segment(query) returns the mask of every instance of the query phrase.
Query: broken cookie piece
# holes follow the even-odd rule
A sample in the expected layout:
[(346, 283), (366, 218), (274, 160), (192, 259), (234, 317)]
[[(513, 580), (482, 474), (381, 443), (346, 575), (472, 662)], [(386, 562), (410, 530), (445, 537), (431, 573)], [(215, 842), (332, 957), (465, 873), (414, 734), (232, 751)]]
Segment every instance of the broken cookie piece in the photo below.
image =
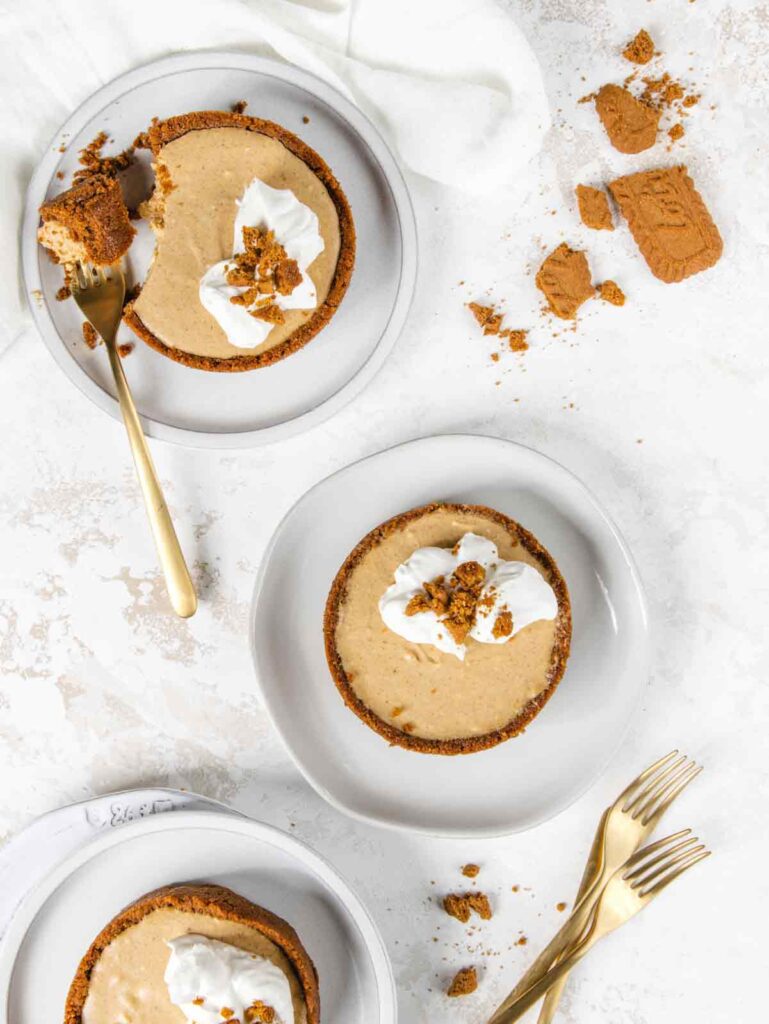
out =
[(625, 154), (633, 154), (641, 152), (653, 146), (656, 140), (660, 115), (660, 111), (637, 99), (625, 88), (610, 83), (602, 87), (595, 96), (595, 107), (601, 121), (614, 148)]
[(463, 923), (467, 923), (472, 912), (476, 913), (482, 920), (490, 920), (493, 915), (491, 906), (487, 894), (480, 892), (468, 892), (463, 894), (455, 893), (444, 896), (443, 906), (446, 913)]
[(643, 65), (648, 63), (654, 55), (654, 44), (652, 38), (645, 29), (641, 29), (622, 51), (622, 55), (630, 62), (639, 65)]
[(617, 306), (621, 306), (625, 304), (626, 299), (625, 295), (618, 285), (612, 280), (608, 279), (597, 286), (597, 290), (600, 298), (609, 303)]
[(594, 294), (588, 262), (584, 252), (571, 249), (566, 243), (561, 243), (543, 262), (536, 276), (536, 285), (544, 294), (551, 312), (563, 319), (574, 319), (580, 306)]
[(584, 185), (578, 184), (575, 191), (577, 198), (580, 217), (584, 225), (595, 230), (614, 230), (614, 225), (607, 195), (603, 190)]
[(476, 969), (473, 967), (467, 967), (459, 970), (450, 983), (446, 994), (450, 997), (460, 997), (468, 995), (476, 991), (478, 986)]
[(723, 242), (706, 206), (683, 165), (634, 173), (609, 182), (610, 192), (619, 207), (642, 254), (654, 276), (667, 283), (678, 282), (715, 264), (722, 254)]

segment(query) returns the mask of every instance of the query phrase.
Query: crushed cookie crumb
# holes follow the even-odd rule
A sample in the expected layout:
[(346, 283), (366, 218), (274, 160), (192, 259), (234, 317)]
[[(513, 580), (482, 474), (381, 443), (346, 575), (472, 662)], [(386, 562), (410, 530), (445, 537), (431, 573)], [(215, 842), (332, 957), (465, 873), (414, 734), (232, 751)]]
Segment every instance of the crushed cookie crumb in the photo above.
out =
[(616, 283), (612, 279), (608, 279), (597, 286), (597, 290), (601, 299), (616, 306), (623, 306), (626, 301), (626, 297), (624, 293)]
[(134, 351), (135, 345), (133, 342), (128, 342), (126, 343), (121, 343), (118, 347), (118, 352), (121, 358), (126, 358)]
[(655, 54), (653, 40), (649, 34), (645, 29), (641, 29), (631, 41), (626, 46), (622, 52), (623, 57), (630, 62), (639, 65), (647, 64)]
[(66, 283), (60, 287), (55, 294), (56, 301), (63, 301), (71, 296), (71, 290), (69, 284)]
[(668, 136), (673, 143), (681, 139), (685, 134), (684, 126), (680, 123), (675, 123), (668, 131)]
[(520, 353), (528, 350), (529, 346), (527, 339), (528, 331), (521, 329), (507, 329), (501, 332), (501, 336), (507, 338), (509, 347), (511, 351)]
[(513, 621), (512, 614), (507, 610), (499, 612), (492, 628), (492, 636), (497, 639), (500, 639), (511, 636), (513, 631)]
[(463, 923), (468, 922), (472, 911), (484, 920), (490, 920), (493, 915), (491, 906), (487, 894), (480, 892), (468, 892), (466, 893), (452, 893), (444, 897), (443, 906), (446, 913)]
[(302, 124), (306, 124), (310, 123), (310, 119), (309, 116), (305, 115), (302, 118)]
[(575, 189), (581, 221), (585, 226), (594, 230), (615, 230), (607, 195), (603, 190), (584, 185), (578, 184)]
[(472, 301), (468, 306), (476, 320), (483, 330), (484, 335), (495, 335), (499, 333), (503, 319), (502, 314), (498, 314), (493, 306), (486, 306)]
[(232, 113), (239, 114), (244, 114), (245, 110), (246, 110), (248, 105), (248, 101), (242, 99), (233, 103), (230, 108)]
[(528, 939), (525, 935), (523, 935), (518, 939), (516, 944), (519, 946), (523, 946), (527, 945)]
[(450, 983), (447, 990), (447, 996), (454, 998), (468, 995), (476, 991), (478, 986), (476, 969), (473, 967), (467, 967), (459, 970)]
[(566, 902), (561, 901), (556, 904), (556, 909), (558, 912), (562, 912), (566, 910), (567, 904)]
[(82, 332), (85, 342), (89, 348), (93, 350), (101, 343), (101, 339), (92, 324), (88, 321), (84, 321), (82, 325)]
[(79, 162), (82, 168), (73, 174), (73, 185), (95, 175), (101, 175), (111, 178), (117, 177), (118, 173), (129, 167), (133, 159), (134, 145), (116, 155), (107, 157), (102, 156), (102, 151), (109, 138), (105, 131), (100, 131), (92, 141), (79, 152)]
[(468, 863), (461, 868), (461, 872), (465, 877), (476, 878), (480, 872), (480, 866), (474, 863)]

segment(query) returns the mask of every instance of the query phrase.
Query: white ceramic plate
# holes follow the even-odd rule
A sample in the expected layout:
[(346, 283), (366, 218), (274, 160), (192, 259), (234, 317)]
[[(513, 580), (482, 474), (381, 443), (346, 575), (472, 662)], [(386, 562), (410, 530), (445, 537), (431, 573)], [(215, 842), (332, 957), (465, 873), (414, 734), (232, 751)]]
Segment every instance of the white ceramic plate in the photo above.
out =
[(30, 895), (15, 916), (4, 939), (0, 961), (0, 1023), (40, 1024), (41, 1016), (60, 1020), (68, 987), (82, 954), (105, 923), (128, 903), (156, 887), (173, 882), (200, 880), (224, 884), (288, 920), (296, 929), (319, 972), (324, 1019), (339, 1024), (394, 1024), (396, 1018), (395, 992), (390, 965), (381, 937), (363, 905), (331, 866), (298, 841), (269, 826), (230, 814), (181, 810), (145, 818), (106, 833), (65, 860)]
[[(65, 187), (77, 165), (77, 152), (104, 129), (114, 141), (105, 152), (116, 152), (128, 146), (152, 118), (205, 109), (228, 109), (237, 99), (249, 100), (248, 113), (278, 122), (298, 134), (327, 160), (350, 200), (358, 239), (355, 271), (344, 301), (330, 324), (303, 349), (271, 367), (231, 375), (186, 368), (150, 349), (123, 326), (118, 340), (138, 342), (125, 367), (147, 431), (157, 438), (202, 447), (243, 447), (285, 438), (320, 422), (352, 399), (380, 368), (403, 326), (413, 293), (417, 262), (416, 227), (409, 195), (394, 158), (376, 130), (360, 111), (324, 82), (289, 65), (241, 53), (199, 52), (172, 56), (126, 74), (97, 92), (73, 114), (51, 143), (31, 181), (27, 195), (22, 238), (24, 277), (32, 311), (43, 339), (68, 377), (101, 408), (120, 418), (104, 350), (90, 351), (82, 340), (82, 317), (72, 301), (54, 300), (63, 275), (36, 243), (39, 204)], [(141, 222), (127, 261), (132, 280), (142, 280), (155, 246), (149, 228)], [(124, 178), (130, 201), (146, 192), (150, 157), (145, 151)]]
[[(592, 784), (617, 749), (648, 671), (647, 615), (642, 587), (631, 557), (619, 533), (587, 489), (569, 471), (539, 453), (507, 441), (479, 436), (447, 435), (413, 441), (358, 462), (316, 485), (291, 509), (278, 528), (260, 568), (252, 610), (252, 644), (258, 680), (268, 711), (302, 773), (326, 800), (354, 816), (389, 826), (452, 836), (484, 836), (527, 829), (562, 811)], [(554, 556), (567, 582), (573, 606), (573, 645), (566, 675), (548, 705), (524, 734), (485, 752), (453, 757), (427, 755), (390, 746), (345, 707), (327, 668), (322, 635), (323, 610), (330, 584), (347, 554), (368, 531), (391, 516), (435, 499), (491, 505), (532, 531)]]

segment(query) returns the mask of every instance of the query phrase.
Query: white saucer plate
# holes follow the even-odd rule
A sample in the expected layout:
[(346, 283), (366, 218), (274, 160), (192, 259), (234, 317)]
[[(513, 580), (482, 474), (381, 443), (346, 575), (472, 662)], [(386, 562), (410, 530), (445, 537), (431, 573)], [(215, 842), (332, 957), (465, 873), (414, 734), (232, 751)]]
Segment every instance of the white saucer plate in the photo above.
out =
[[(447, 836), (489, 836), (528, 829), (564, 810), (594, 782), (618, 747), (648, 673), (648, 624), (643, 589), (631, 556), (616, 528), (584, 485), (562, 466), (537, 452), (505, 440), (472, 435), (444, 435), (409, 442), (351, 465), (315, 486), (291, 509), (276, 531), (259, 571), (252, 610), (252, 647), (259, 686), (272, 720), (301, 771), (324, 798), (348, 814), (382, 825)], [(573, 608), (573, 644), (566, 675), (549, 703), (524, 734), (487, 751), (451, 757), (422, 754), (390, 746), (345, 707), (327, 668), (322, 633), (323, 612), (330, 584), (347, 554), (368, 531), (391, 516), (433, 500), (486, 504), (512, 517), (534, 533), (555, 558), (568, 584)]]
[[(88, 99), (58, 131), (35, 172), (27, 193), (22, 232), (22, 251), (25, 285), (36, 324), (51, 353), (72, 382), (96, 404), (117, 419), (119, 413), (105, 352), (89, 350), (82, 338), (82, 318), (73, 301), (56, 301), (63, 274), (36, 242), (39, 204), (61, 191), (77, 168), (78, 152), (101, 131), (109, 132), (108, 154), (128, 147), (153, 118), (207, 109), (228, 110), (235, 101), (246, 99), (249, 114), (278, 122), (299, 135), (327, 160), (351, 202), (357, 237), (356, 265), (348, 292), (331, 323), (303, 349), (271, 367), (234, 374), (208, 372), (185, 367), (152, 350), (122, 325), (118, 341), (137, 342), (125, 368), (146, 429), (151, 436), (192, 446), (220, 448), (246, 447), (287, 438), (324, 420), (357, 395), (382, 365), (403, 326), (413, 294), (417, 264), (416, 226), (408, 191), (392, 154), (367, 117), (323, 81), (292, 66), (252, 55), (211, 51), (175, 55), (137, 69), (113, 81)], [(130, 280), (142, 281), (155, 245), (148, 225), (136, 221), (139, 232), (126, 259)], [(149, 153), (139, 151), (136, 164), (123, 176), (129, 203), (145, 195), (151, 178)]]
[(380, 935), (363, 905), (333, 868), (303, 844), (270, 826), (228, 813), (180, 810), (144, 818), (110, 830), (75, 852), (50, 873), (27, 898), (13, 918), (0, 950), (0, 1024), (40, 1024), (42, 999), (46, 1010), (41, 1015), (60, 1020), (68, 987), (81, 957), (101, 928), (128, 903), (160, 885), (195, 880), (223, 884), (287, 919), (296, 929), (319, 972), (323, 1018), (340, 1024), (394, 1024), (396, 1018), (395, 990), (389, 961)]

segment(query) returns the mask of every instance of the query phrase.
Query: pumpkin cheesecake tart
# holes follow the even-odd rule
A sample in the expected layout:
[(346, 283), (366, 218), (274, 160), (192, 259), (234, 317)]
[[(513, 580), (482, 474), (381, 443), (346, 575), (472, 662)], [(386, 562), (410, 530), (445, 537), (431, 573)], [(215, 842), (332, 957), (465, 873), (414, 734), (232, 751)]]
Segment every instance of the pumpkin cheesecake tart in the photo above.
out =
[(156, 182), (154, 194), (139, 210), (149, 220), (156, 237), (155, 255), (138, 297), (126, 309), (125, 320), (146, 343), (178, 362), (205, 370), (240, 371), (268, 365), (300, 349), (327, 324), (336, 311), (350, 282), (355, 256), (355, 232), (350, 208), (341, 186), (324, 160), (298, 137), (275, 123), (238, 113), (204, 111), (152, 123), (143, 141), (152, 150)]
[(423, 753), (446, 754), (469, 753), (489, 748), (520, 733), (542, 709), (564, 675), (571, 639), (571, 612), (567, 586), (553, 558), (530, 532), (503, 514), (485, 506), (435, 502), (395, 516), (366, 535), (350, 553), (335, 578), (327, 600), (324, 622), (326, 655), (332, 676), (348, 708), (390, 743)]
[(319, 1024), (320, 1016), (317, 972), (295, 931), (287, 922), (223, 886), (202, 884), (179, 884), (153, 891), (126, 908), (101, 931), (84, 956), (68, 991), (63, 1024), (109, 1024), (123, 1020), (132, 1024), (273, 1024)]

